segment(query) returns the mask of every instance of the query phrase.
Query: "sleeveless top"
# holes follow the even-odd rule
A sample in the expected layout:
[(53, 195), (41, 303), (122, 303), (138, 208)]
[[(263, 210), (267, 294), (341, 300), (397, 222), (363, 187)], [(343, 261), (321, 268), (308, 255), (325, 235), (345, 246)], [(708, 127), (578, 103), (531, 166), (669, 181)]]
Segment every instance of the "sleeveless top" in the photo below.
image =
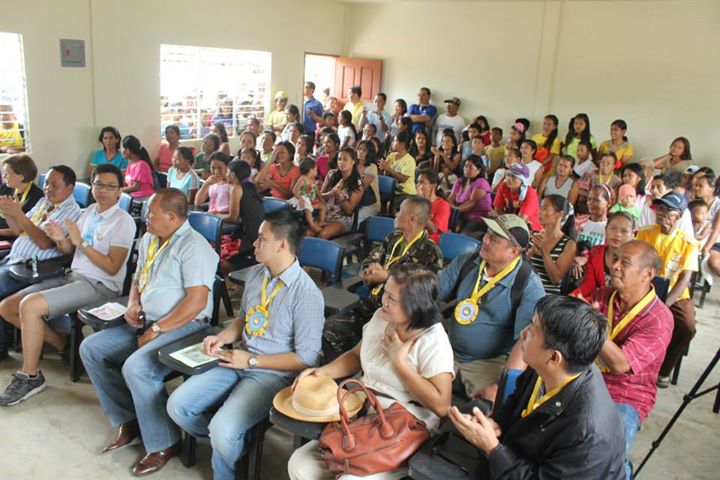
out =
[(551, 176), (548, 180), (545, 189), (544, 196), (554, 194), (559, 195), (567, 199), (571, 188), (573, 184), (572, 178), (567, 178), (563, 184), (558, 188), (556, 185), (557, 176)]
[(230, 201), (232, 185), (228, 183), (218, 183), (210, 185), (208, 193), (209, 199), (209, 212), (229, 212), (230, 208)]
[[(545, 269), (542, 253), (535, 253), (531, 258), (531, 265), (540, 278), (547, 294), (560, 294), (560, 283), (553, 283)], [(554, 263), (562, 253), (570, 237), (564, 235), (555, 245), (549, 254)]]
[(244, 191), (240, 203), (240, 217), (242, 221), (242, 231), (240, 248), (237, 254), (244, 255), (252, 255), (254, 249), (253, 242), (257, 239), (259, 227), (265, 216), (262, 198), (258, 198), (252, 195), (248, 191)]

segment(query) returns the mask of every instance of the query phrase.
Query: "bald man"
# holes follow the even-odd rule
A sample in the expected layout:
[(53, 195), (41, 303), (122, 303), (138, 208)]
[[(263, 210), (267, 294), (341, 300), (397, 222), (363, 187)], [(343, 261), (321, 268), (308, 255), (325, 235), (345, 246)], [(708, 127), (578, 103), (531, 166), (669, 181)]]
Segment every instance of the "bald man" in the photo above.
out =
[[(597, 310), (609, 317), (612, 327), (599, 354), (599, 364), (610, 395), (616, 405), (625, 426), (626, 446), (626, 458), (629, 458), (630, 449), (641, 424), (654, 406), (656, 395), (656, 382), (673, 330), (673, 319), (671, 311), (655, 294), (652, 281), (662, 264), (660, 257), (652, 246), (642, 241), (634, 240), (622, 245), (613, 256), (611, 263), (611, 279), (609, 287), (603, 287), (594, 292), (589, 300)], [(632, 478), (632, 465), (626, 460), (625, 468), (628, 479)]]

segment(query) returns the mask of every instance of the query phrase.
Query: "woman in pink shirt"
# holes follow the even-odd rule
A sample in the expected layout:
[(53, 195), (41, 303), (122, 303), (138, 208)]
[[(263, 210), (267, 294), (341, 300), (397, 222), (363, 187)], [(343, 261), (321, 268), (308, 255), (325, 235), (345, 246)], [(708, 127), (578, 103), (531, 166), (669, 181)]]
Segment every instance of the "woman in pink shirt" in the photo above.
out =
[(468, 158), (463, 167), (463, 177), (457, 179), (453, 185), (448, 201), (460, 211), (460, 218), (463, 224), (463, 233), (473, 233), (482, 228), (482, 219), (489, 215), (492, 210), (491, 189), (489, 184), (483, 175), (484, 169), (482, 158), (472, 153)]
[(165, 136), (166, 142), (161, 143), (156, 156), (154, 164), (154, 168), (158, 171), (163, 172), (167, 172), (173, 165), (173, 154), (179, 146), (180, 135), (181, 136), (179, 127), (176, 125), (168, 125), (165, 129)]
[(123, 155), (129, 162), (128, 166), (125, 173), (125, 186), (122, 190), (129, 194), (134, 198), (147, 197), (154, 193), (154, 170), (148, 152), (141, 144), (137, 137), (130, 135), (124, 138), (122, 142), (123, 150)]

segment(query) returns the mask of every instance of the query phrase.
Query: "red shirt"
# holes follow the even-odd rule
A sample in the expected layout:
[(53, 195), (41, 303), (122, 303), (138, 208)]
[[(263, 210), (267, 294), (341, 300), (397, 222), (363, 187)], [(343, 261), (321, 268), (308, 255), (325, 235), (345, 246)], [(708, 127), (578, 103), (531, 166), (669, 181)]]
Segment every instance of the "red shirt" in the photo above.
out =
[(597, 245), (592, 247), (588, 256), (587, 268), (581, 285), (570, 294), (575, 295), (581, 293), (586, 300), (599, 288), (606, 286), (607, 282), (605, 271), (604, 257), (607, 246), (603, 245)]
[(451, 210), (450, 204), (442, 198), (438, 197), (431, 205), (430, 219), (437, 229), (437, 231), (433, 233), (428, 232), (428, 236), (433, 242), (438, 243), (441, 234), (447, 232)]
[(499, 187), (494, 200), (494, 207), (504, 213), (513, 213), (522, 217), (526, 217), (532, 231), (538, 231), (542, 229), (539, 219), (539, 201), (537, 191), (531, 187), (527, 187), (526, 197), (519, 205), (519, 209), (515, 205), (519, 200), (519, 193), (513, 193), (507, 185), (503, 181)]
[(272, 164), (269, 169), (269, 175), (271, 180), (287, 188), (291, 192), (289, 195), (285, 195), (275, 188), (271, 188), (271, 196), (277, 198), (286, 200), (292, 197), (292, 187), (297, 179), (301, 176), (300, 173), (299, 167), (295, 165), (291, 168), (287, 175), (283, 177), (278, 170), (276, 164)]
[[(623, 374), (604, 373), (603, 376), (612, 400), (616, 403), (626, 403), (632, 405), (638, 412), (642, 423), (654, 406), (656, 394), (656, 382), (674, 326), (672, 313), (668, 307), (656, 297), (612, 340), (623, 350), (631, 369)], [(600, 313), (607, 314), (608, 301), (613, 291), (612, 287), (604, 287), (595, 291), (589, 302), (598, 302)], [(615, 295), (613, 309), (613, 326), (617, 324), (627, 312), (620, 310), (619, 296)]]

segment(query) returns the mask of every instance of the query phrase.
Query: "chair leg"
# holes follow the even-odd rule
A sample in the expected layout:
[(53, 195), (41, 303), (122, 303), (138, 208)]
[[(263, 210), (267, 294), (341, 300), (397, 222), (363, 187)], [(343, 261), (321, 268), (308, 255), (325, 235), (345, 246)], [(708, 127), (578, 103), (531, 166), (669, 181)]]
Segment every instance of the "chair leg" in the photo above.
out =
[(706, 281), (704, 281), (701, 293), (699, 304), (698, 308), (702, 309), (704, 305), (706, 296), (710, 289), (710, 284)]
[(14, 351), (18, 353), (22, 351), (22, 347), (21, 330), (15, 326), (14, 331)]
[(196, 443), (197, 441), (195, 437), (186, 432), (183, 432), (182, 451), (181, 456), (181, 460), (184, 467), (189, 468), (193, 467), (196, 462)]
[(682, 357), (680, 357), (674, 368), (672, 372), (671, 379), (671, 384), (673, 385), (677, 385), (680, 370), (682, 361)]
[(80, 376), (80, 371), (82, 364), (79, 354), (79, 347), (82, 337), (82, 324), (77, 317), (77, 315), (72, 315), (72, 327), (69, 340), (70, 344), (70, 378), (71, 382), (77, 382)]
[(222, 286), (221, 295), (227, 315), (232, 318), (234, 315), (232, 304), (227, 286), (227, 285), (223, 280)]

